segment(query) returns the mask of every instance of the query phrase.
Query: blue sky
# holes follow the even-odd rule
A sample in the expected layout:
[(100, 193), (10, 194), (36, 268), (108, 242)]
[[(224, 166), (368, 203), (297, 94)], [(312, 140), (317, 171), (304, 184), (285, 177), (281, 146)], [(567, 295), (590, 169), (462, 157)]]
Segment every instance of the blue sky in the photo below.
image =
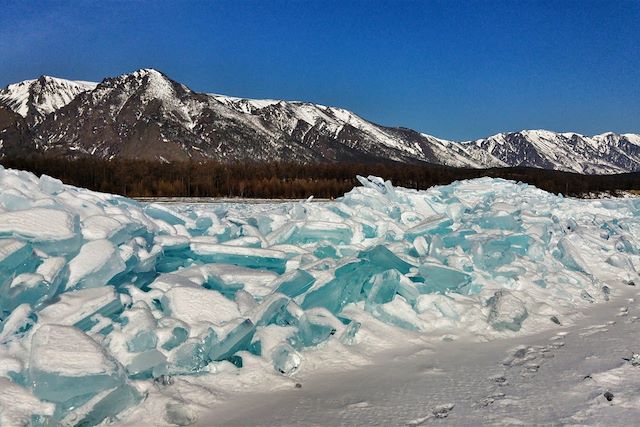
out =
[(154, 67), (195, 90), (246, 97), (302, 100), (347, 108), (372, 121), (391, 126), (404, 126), (449, 139), (473, 139), (503, 131), (541, 128), (594, 134), (610, 130), (618, 132), (640, 132), (640, 0), (583, 1), (454, 1), (230, 1), (0, 1), (0, 86), (44, 74), (73, 79), (96, 80), (147, 67)]

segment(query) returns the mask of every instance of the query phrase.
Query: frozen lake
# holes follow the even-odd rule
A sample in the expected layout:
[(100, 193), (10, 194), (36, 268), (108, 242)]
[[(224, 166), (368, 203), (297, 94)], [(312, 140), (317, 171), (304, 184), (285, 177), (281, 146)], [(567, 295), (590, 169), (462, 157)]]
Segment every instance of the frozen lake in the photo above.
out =
[[(141, 202), (63, 185), (58, 180), (0, 168), (0, 425), (19, 425), (31, 422), (68, 425), (108, 423), (130, 425), (356, 424), (409, 425), (437, 422), (471, 425), (476, 418), (494, 424), (553, 422), (588, 424), (637, 416), (630, 362), (636, 341), (630, 336), (636, 316), (635, 290), (640, 266), (640, 199), (565, 199), (521, 183), (485, 178), (419, 191), (397, 188), (377, 177), (359, 178), (362, 185), (333, 201), (297, 201), (254, 203), (223, 200), (204, 203), (183, 200), (158, 203)], [(577, 382), (579, 375), (590, 376), (593, 382)], [(607, 400), (605, 387), (618, 397)]]

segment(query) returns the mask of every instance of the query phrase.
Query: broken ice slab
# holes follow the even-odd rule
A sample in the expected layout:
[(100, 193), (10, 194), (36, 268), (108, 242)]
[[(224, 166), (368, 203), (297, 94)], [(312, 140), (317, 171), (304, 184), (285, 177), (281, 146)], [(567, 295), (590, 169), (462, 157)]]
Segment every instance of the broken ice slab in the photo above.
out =
[(523, 321), (528, 317), (528, 313), (524, 303), (509, 291), (504, 289), (495, 292), (493, 296), (487, 301), (487, 305), (490, 309), (487, 321), (497, 330), (507, 330), (516, 331), (520, 330)]
[(287, 259), (287, 255), (282, 252), (268, 249), (237, 247), (239, 246), (227, 246), (218, 244), (196, 243), (190, 245), (192, 251), (200, 261), (211, 263), (218, 263), (238, 265), (253, 268), (271, 270), (280, 273), (284, 273)]
[(429, 218), (422, 222), (410, 228), (405, 231), (405, 238), (410, 241), (413, 241), (416, 237), (421, 236), (437, 234), (446, 234), (451, 232), (451, 227), (454, 222), (445, 215), (438, 215)]
[(53, 416), (55, 408), (54, 404), (42, 401), (32, 394), (30, 390), (12, 382), (7, 378), (0, 376), (0, 425), (5, 426), (27, 426), (31, 425), (32, 417), (41, 417), (48, 420)]
[(130, 353), (138, 353), (155, 348), (158, 340), (157, 336), (155, 331), (157, 327), (157, 322), (148, 305), (142, 301), (138, 301), (132, 307), (121, 314), (120, 319), (123, 324), (122, 331), (127, 338), (127, 348)]
[(336, 314), (340, 312), (345, 305), (352, 302), (356, 302), (362, 299), (361, 291), (364, 284), (371, 276), (380, 270), (385, 270), (374, 266), (367, 260), (360, 260), (342, 265), (335, 270), (335, 277), (326, 283), (310, 291), (306, 294), (302, 304), (302, 308), (307, 309), (317, 307), (324, 307)]
[(256, 327), (251, 320), (245, 319), (230, 330), (225, 337), (212, 344), (210, 351), (208, 355), (210, 360), (217, 361), (225, 360), (227, 359), (239, 351), (247, 350), (252, 340), (253, 336), (256, 331)]
[(128, 384), (124, 384), (117, 387), (105, 390), (92, 397), (88, 402), (65, 413), (60, 420), (56, 422), (57, 426), (65, 427), (78, 426), (93, 426), (98, 425), (107, 419), (111, 419), (126, 409), (134, 406), (142, 400), (143, 395), (137, 391), (134, 387)]
[(285, 240), (277, 243), (288, 243), (295, 244), (314, 243), (321, 240), (328, 241), (335, 244), (352, 242), (353, 233), (350, 224), (325, 221), (300, 221), (295, 223), (295, 227), (293, 233)]
[(34, 334), (32, 339), (29, 366), (29, 379), (35, 395), (42, 399), (58, 403), (67, 403), (78, 398), (87, 400), (93, 395), (101, 391), (122, 385), (124, 381), (117, 363), (105, 353), (101, 346), (88, 336), (74, 327), (57, 325), (42, 325)]
[(284, 294), (291, 298), (293, 298), (304, 293), (312, 287), (316, 280), (314, 276), (304, 270), (296, 269), (281, 276), (269, 285), (273, 290), (274, 287), (276, 292)]
[(493, 229), (508, 230), (512, 231), (517, 232), (521, 230), (522, 221), (517, 215), (509, 214), (501, 214), (503, 215), (489, 216), (482, 217), (474, 221), (477, 224), (484, 229)]
[(33, 307), (37, 307), (52, 295), (55, 290), (40, 274), (34, 273), (23, 273), (16, 276), (8, 285), (0, 286), (0, 320), (3, 316), (3, 313), (9, 313), (16, 307), (22, 304), (29, 304)]
[(108, 284), (109, 280), (119, 273), (125, 270), (125, 264), (120, 257), (118, 249), (108, 240), (94, 240), (84, 244), (81, 248), (79, 253), (68, 263), (69, 273), (69, 278), (65, 289), (100, 287)]
[(256, 326), (265, 326), (273, 323), (276, 319), (286, 308), (290, 300), (286, 295), (275, 293), (270, 295), (260, 302), (261, 303), (252, 310), (249, 317)]
[(364, 285), (362, 290), (366, 297), (367, 303), (383, 304), (392, 300), (397, 293), (401, 277), (401, 275), (397, 270), (393, 269), (373, 275)]
[(286, 376), (293, 375), (298, 369), (302, 361), (302, 358), (300, 354), (288, 344), (282, 344), (273, 349), (272, 356), (274, 369), (278, 372)]
[(28, 271), (33, 271), (38, 263), (38, 258), (34, 255), (32, 246), (25, 242), (11, 238), (0, 238), (0, 286), (10, 278), (13, 278), (16, 273), (19, 274)]
[(78, 218), (62, 210), (43, 208), (34, 208), (32, 209), (0, 213), (0, 236), (18, 237), (28, 239), (32, 241), (65, 241), (74, 238), (78, 229)]
[(109, 286), (102, 286), (104, 287), (84, 289), (73, 292), (67, 292), (62, 294), (49, 304), (40, 310), (38, 314), (41, 323), (48, 324), (73, 325), (87, 332), (97, 321), (91, 319), (95, 315), (101, 315), (105, 317), (113, 319), (121, 313), (123, 308), (120, 298), (113, 287)]
[(172, 352), (167, 369), (168, 374), (191, 374), (200, 372), (211, 362), (210, 353), (213, 344), (219, 340), (214, 328), (210, 328), (200, 336), (188, 339)]
[(361, 327), (361, 323), (357, 321), (352, 320), (346, 327), (340, 336), (340, 340), (343, 344), (348, 345), (352, 345), (356, 344), (357, 340), (356, 336)]
[(341, 322), (329, 312), (321, 308), (307, 310), (305, 314), (300, 318), (297, 324), (298, 329), (295, 335), (289, 338), (289, 342), (294, 348), (299, 349), (305, 347), (313, 346), (325, 341), (339, 330), (344, 328)]
[(411, 306), (415, 306), (416, 303), (420, 295), (420, 291), (412, 281), (412, 280), (405, 276), (401, 276), (398, 285), (397, 290), (397, 294), (403, 297)]
[(144, 206), (144, 211), (149, 217), (163, 221), (171, 225), (185, 225), (185, 218), (183, 218), (178, 214), (163, 206), (158, 204), (148, 204)]
[(220, 292), (197, 287), (175, 286), (167, 291), (161, 299), (161, 306), (165, 315), (171, 316), (184, 322), (189, 325), (197, 325), (203, 322), (208, 322), (215, 325), (222, 325), (240, 317), (240, 313), (237, 304), (233, 301), (223, 296)]
[(418, 287), (422, 293), (457, 291), (470, 283), (472, 279), (470, 275), (464, 272), (442, 265), (434, 263), (424, 263), (419, 268), (420, 275), (424, 278), (424, 284)]
[(360, 252), (358, 256), (361, 259), (369, 260), (373, 266), (379, 271), (394, 269), (404, 274), (408, 273), (413, 266), (409, 263), (401, 258), (384, 246), (378, 245), (370, 249)]
[(140, 353), (138, 353), (126, 367), (127, 372), (130, 378), (135, 379), (153, 378), (166, 373), (166, 364), (167, 360), (163, 353), (155, 349), (151, 349)]
[(6, 343), (14, 339), (19, 339), (31, 330), (37, 321), (37, 315), (33, 312), (31, 307), (26, 303), (15, 308), (8, 317), (0, 321), (0, 344)]
[(569, 235), (561, 238), (558, 242), (557, 249), (554, 253), (554, 257), (564, 264), (567, 267), (572, 270), (580, 272), (589, 273), (590, 269), (587, 263), (582, 256), (578, 246), (574, 241), (573, 235)]
[(402, 299), (397, 298), (386, 304), (379, 304), (371, 303), (365, 306), (365, 309), (371, 313), (379, 320), (387, 324), (393, 325), (408, 330), (417, 331), (421, 329), (420, 320), (410, 305)]

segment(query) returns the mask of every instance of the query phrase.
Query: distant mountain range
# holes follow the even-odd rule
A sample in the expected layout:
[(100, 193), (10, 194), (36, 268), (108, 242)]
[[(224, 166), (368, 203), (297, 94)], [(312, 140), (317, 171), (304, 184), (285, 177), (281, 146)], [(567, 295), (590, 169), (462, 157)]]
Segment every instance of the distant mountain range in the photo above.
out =
[(483, 139), (462, 142), (448, 141), (402, 127), (386, 127), (370, 122), (347, 110), (303, 102), (243, 99), (213, 94), (197, 93), (154, 69), (143, 69), (106, 80), (99, 83), (72, 81), (46, 76), (10, 85), (0, 91), (0, 156), (25, 156), (35, 152), (50, 156), (142, 159), (168, 162), (184, 160), (255, 161), (277, 160), (307, 162), (330, 161), (378, 162), (391, 160), (412, 163), (429, 163), (470, 168), (524, 166), (592, 174), (603, 174), (640, 171), (640, 135), (608, 133), (594, 136), (536, 130), (502, 133)]

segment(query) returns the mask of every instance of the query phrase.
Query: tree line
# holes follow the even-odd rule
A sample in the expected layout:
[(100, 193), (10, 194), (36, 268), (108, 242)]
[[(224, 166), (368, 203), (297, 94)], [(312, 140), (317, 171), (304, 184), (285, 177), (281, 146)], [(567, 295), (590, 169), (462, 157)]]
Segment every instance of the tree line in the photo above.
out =
[(454, 181), (485, 176), (497, 177), (529, 183), (547, 191), (575, 196), (581, 196), (591, 192), (627, 190), (640, 190), (640, 173), (632, 173), (612, 175), (582, 175), (573, 173), (522, 167), (479, 169), (457, 168), (425, 164), (420, 165), (389, 162), (385, 163), (321, 163), (251, 162), (224, 163), (215, 161), (201, 162), (180, 162), (166, 163), (138, 160), (105, 160), (93, 158), (68, 159), (39, 156), (0, 159), (0, 163), (6, 167), (30, 171), (38, 175), (45, 174), (61, 179), (65, 183), (97, 191), (120, 194), (131, 197), (233, 197), (256, 198), (305, 198), (312, 195), (321, 198), (336, 198), (357, 185), (356, 175), (376, 175), (392, 181), (394, 185), (417, 189), (426, 189), (434, 185), (448, 184)]

